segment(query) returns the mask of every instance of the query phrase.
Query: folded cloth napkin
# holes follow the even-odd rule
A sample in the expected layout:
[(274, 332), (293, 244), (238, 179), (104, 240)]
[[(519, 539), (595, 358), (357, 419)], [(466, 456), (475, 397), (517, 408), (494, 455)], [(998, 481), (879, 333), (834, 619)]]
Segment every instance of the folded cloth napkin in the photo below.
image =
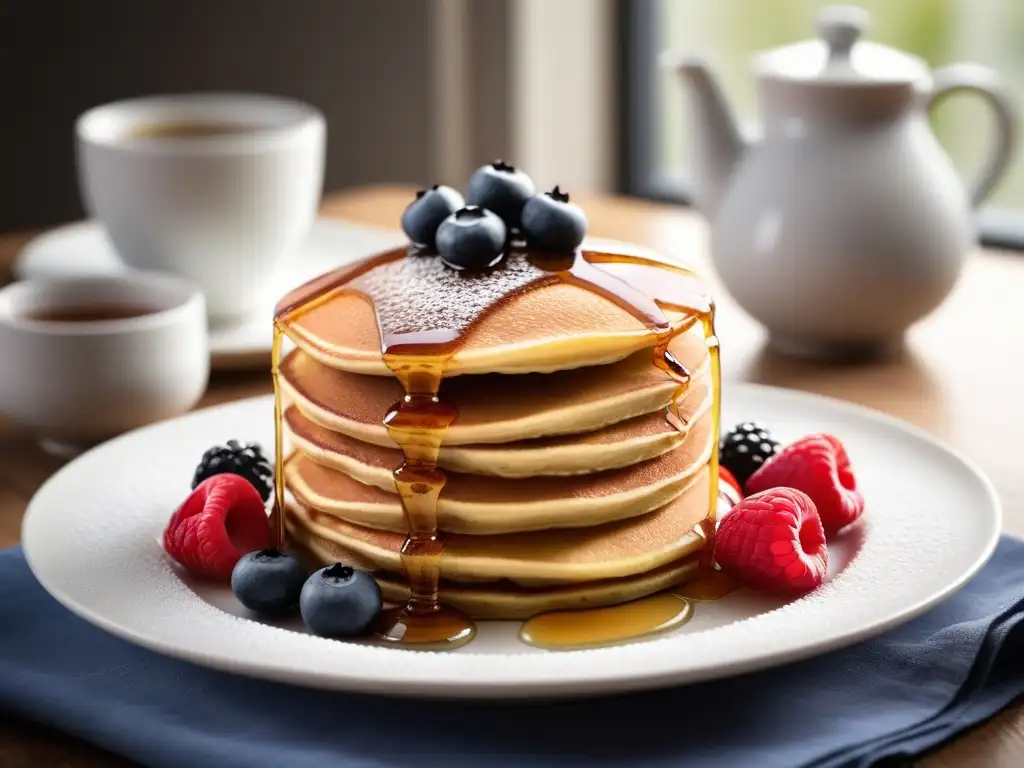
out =
[(212, 671), (161, 656), (123, 642), (82, 621), (53, 601), (34, 580), (19, 549), (0, 551), (0, 709), (50, 725), (147, 766), (239, 768), (304, 768), (386, 766), (530, 766), (619, 765), (643, 768), (686, 766), (868, 766), (887, 758), (917, 755), (994, 714), (1024, 691), (1024, 543), (1004, 537), (989, 565), (964, 589), (928, 614), (879, 638), (803, 662), (727, 680), (648, 693), (575, 702), (461, 703), (410, 701), (309, 690)]

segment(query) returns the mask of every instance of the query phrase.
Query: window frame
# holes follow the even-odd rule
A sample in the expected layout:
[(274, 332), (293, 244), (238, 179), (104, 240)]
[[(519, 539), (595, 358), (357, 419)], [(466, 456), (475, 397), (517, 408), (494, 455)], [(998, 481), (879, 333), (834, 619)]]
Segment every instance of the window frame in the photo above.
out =
[[(619, 31), (620, 107), (619, 111), (620, 165), (618, 173), (620, 192), (627, 195), (686, 206), (693, 204), (687, 174), (668, 171), (658, 166), (657, 149), (660, 137), (656, 134), (661, 115), (657, 89), (659, 47), (656, 32), (659, 0), (617, 0), (617, 27)], [(979, 243), (984, 246), (1024, 252), (1024, 209), (989, 208), (979, 211), (976, 217)], [(1024, 162), (1024, 147), (1018, 151), (1018, 162)]]

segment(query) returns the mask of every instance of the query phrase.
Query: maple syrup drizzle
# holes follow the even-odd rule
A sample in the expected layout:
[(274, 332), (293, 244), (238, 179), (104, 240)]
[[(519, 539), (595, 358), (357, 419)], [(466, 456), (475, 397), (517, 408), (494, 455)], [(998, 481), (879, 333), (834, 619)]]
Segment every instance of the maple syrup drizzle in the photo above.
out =
[(589, 259), (592, 254), (588, 252), (578, 252), (567, 256), (532, 253), (526, 256), (532, 264), (547, 272), (556, 274), (561, 281), (579, 286), (612, 302), (661, 335), (668, 334), (673, 335), (669, 319), (663, 310), (651, 296), (640, 291), (631, 284), (612, 273), (595, 266)]
[(275, 446), (274, 499), (270, 519), (271, 530), (275, 547), (283, 552), (287, 546), (287, 528), (285, 518), (285, 488), (283, 480), (284, 467), (283, 424), (283, 413), (281, 389), (279, 381), (279, 366), (283, 332), (276, 318), (273, 325), (273, 336), (271, 356), (271, 371), (273, 384), (274, 402)]
[(710, 459), (708, 465), (710, 476), (709, 516), (703, 521), (702, 526), (705, 534), (706, 544), (702, 552), (701, 566), (705, 574), (711, 572), (714, 566), (714, 555), (720, 480), (719, 471), (719, 439), (721, 424), (721, 380), (720, 345), (714, 329), (714, 308), (712, 304), (710, 312), (702, 317), (702, 322), (710, 358), (713, 396), (712, 405), (712, 433), (714, 440)]
[[(712, 360), (713, 434), (718, 435), (719, 370), (711, 300), (697, 289), (695, 274), (683, 268), (635, 256), (579, 251), (570, 256), (554, 256), (513, 249), (496, 269), (499, 275), (466, 275), (449, 271), (435, 259), (404, 247), (317, 278), (287, 295), (276, 307), (272, 369), (275, 383), (276, 526), (279, 542), (285, 542), (281, 397), (277, 380), (283, 324), (345, 290), (361, 294), (374, 306), (385, 363), (403, 385), (406, 396), (389, 411), (384, 423), (392, 439), (403, 451), (405, 461), (393, 473), (408, 525), (408, 534), (400, 553), (412, 594), (406, 605), (384, 612), (374, 631), (381, 640), (398, 644), (457, 647), (471, 640), (476, 630), (470, 618), (438, 600), (444, 542), (437, 528), (437, 503), (447, 477), (435, 464), (445, 431), (457, 417), (457, 409), (439, 396), (446, 367), (468, 329), (502, 303), (527, 290), (556, 281), (574, 284), (608, 299), (658, 334), (655, 363), (680, 384), (667, 417), (679, 429), (678, 403), (689, 384), (690, 373), (666, 350), (671, 340), (687, 326), (672, 326), (666, 308), (701, 318)], [(560, 628), (569, 614), (580, 627), (581, 612), (557, 612), (536, 616), (524, 625), (525, 641), (551, 648), (564, 645), (589, 646), (619, 642), (682, 625), (692, 613), (692, 603), (668, 592), (603, 610), (598, 622), (586, 623), (588, 638)], [(702, 529), (709, 549), (713, 545), (714, 512), (717, 501), (717, 439), (711, 458), (711, 500), (709, 516)], [(430, 285), (418, 285), (419, 291), (405, 292), (400, 303), (394, 301), (395, 289), (413, 281), (432, 281), (447, 292), (449, 300), (444, 306), (433, 301)], [(639, 284), (627, 278), (653, 268), (674, 277), (668, 281), (646, 274)], [(486, 278), (485, 291), (475, 290), (474, 281)], [(620, 274), (594, 264), (614, 265)]]
[(437, 504), (447, 478), (436, 462), (445, 431), (457, 417), (456, 408), (440, 399), (438, 395), (446, 364), (452, 353), (455, 340), (443, 332), (416, 339), (406, 335), (398, 339), (383, 334), (383, 354), (385, 362), (402, 384), (407, 395), (391, 408), (384, 421), (389, 436), (402, 449), (405, 460), (392, 474), (408, 524), (408, 533), (401, 550), (401, 558), (410, 588), (410, 597), (406, 605), (384, 611), (373, 630), (378, 639), (395, 644), (455, 648), (469, 642), (477, 632), (473, 621), (460, 611), (441, 603), (438, 598), (443, 542), (437, 528)]

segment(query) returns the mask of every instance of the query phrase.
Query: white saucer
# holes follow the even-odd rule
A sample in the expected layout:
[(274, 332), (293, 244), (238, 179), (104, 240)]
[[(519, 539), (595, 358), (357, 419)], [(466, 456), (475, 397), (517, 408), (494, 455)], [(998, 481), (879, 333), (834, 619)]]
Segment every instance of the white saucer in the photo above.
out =
[[(283, 270), (281, 277), (273, 282), (271, 291), (261, 302), (260, 310), (239, 325), (210, 328), (210, 342), (213, 368), (219, 370), (264, 367), (268, 366), (272, 339), (271, 326), (273, 309), (278, 299), (291, 288), (328, 270), (375, 252), (396, 246), (406, 240), (400, 232), (374, 228), (340, 220), (317, 219), (306, 240)], [(63, 226), (43, 234), (26, 244), (16, 259), (13, 269), (17, 278), (107, 273), (126, 269), (109, 242), (101, 225), (95, 221), (85, 221)]]
[(118, 636), (163, 653), (232, 672), (317, 687), (425, 697), (549, 697), (618, 692), (692, 682), (772, 666), (844, 646), (907, 621), (954, 592), (983, 566), (997, 543), (1002, 513), (992, 486), (976, 468), (914, 428), (859, 407), (791, 391), (740, 384), (726, 384), (723, 424), (756, 418), (771, 426), (782, 441), (824, 429), (845, 441), (868, 505), (863, 520), (830, 547), (831, 579), (817, 591), (790, 604), (749, 593), (735, 593), (715, 603), (698, 603), (693, 621), (670, 634), (618, 647), (564, 652), (541, 652), (517, 641), (518, 622), (481, 622), (477, 640), (457, 652), (416, 652), (327, 640), (303, 633), (297, 622), (275, 627), (248, 620), (226, 587), (185, 584), (157, 544), (168, 516), (187, 495), (194, 465), (207, 447), (230, 438), (253, 439), (272, 446), (272, 399), (259, 398), (201, 411), (120, 437), (78, 458), (54, 475), (33, 498), (22, 526), (24, 552), (42, 586), (72, 611)]

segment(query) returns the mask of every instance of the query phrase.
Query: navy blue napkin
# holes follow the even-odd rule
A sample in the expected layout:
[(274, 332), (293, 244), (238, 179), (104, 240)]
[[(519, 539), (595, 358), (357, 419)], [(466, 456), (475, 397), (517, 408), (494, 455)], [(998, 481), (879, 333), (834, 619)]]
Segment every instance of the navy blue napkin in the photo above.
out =
[(306, 690), (208, 670), (148, 652), (103, 633), (59, 606), (36, 584), (19, 549), (0, 552), (0, 709), (47, 724), (147, 766), (241, 768), (304, 768), (386, 766), (530, 766), (619, 765), (643, 768), (687, 766), (867, 766), (889, 757), (917, 755), (996, 713), (1024, 691), (1024, 543), (1004, 537), (990, 564), (962, 591), (921, 618), (886, 635), (825, 656), (733, 679), (662, 691), (578, 702), (492, 703), (450, 703), (400, 700)]

